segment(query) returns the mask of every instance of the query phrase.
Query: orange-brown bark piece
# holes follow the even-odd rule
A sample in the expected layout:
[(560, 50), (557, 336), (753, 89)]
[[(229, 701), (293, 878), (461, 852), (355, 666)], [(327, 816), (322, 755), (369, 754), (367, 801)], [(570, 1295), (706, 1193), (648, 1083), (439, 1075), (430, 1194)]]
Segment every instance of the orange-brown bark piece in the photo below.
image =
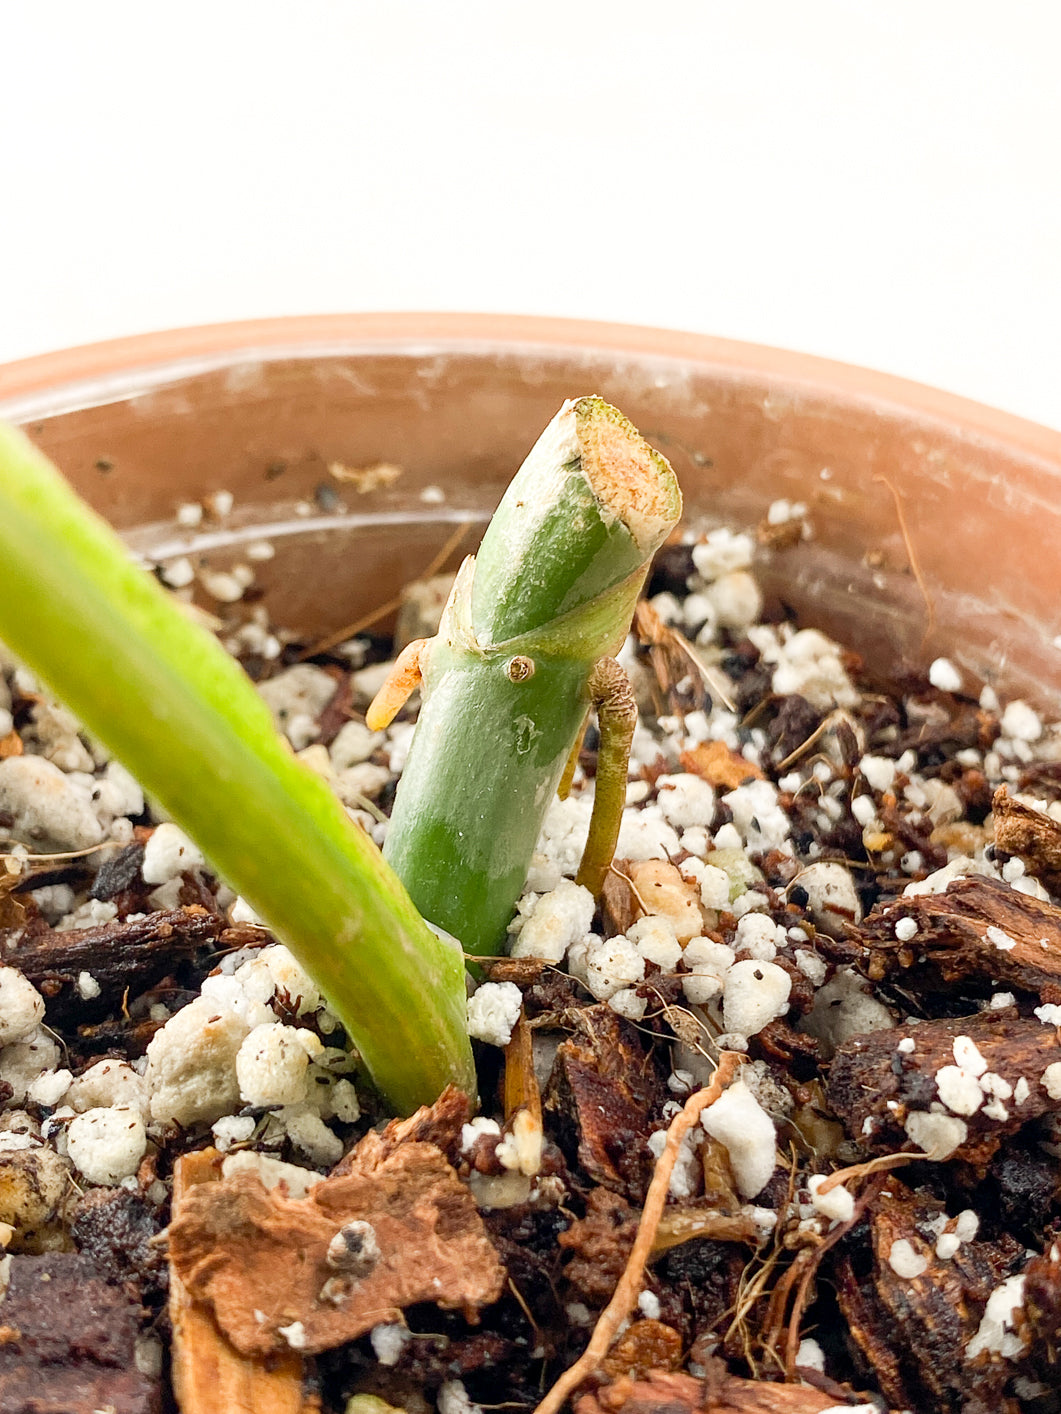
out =
[[(355, 1161), (347, 1172), (322, 1180), (302, 1199), (291, 1199), (282, 1188), (267, 1190), (256, 1176), (247, 1173), (188, 1191), (181, 1213), (169, 1228), (171, 1261), (193, 1299), (210, 1306), (220, 1327), (241, 1353), (258, 1356), (293, 1348), (312, 1354), (352, 1340), (381, 1322), (397, 1321), (404, 1306), (430, 1301), (447, 1308), (461, 1308), (469, 1319), (500, 1294), (506, 1275), (469, 1193), (438, 1147), (409, 1139), (389, 1153), (385, 1137), (369, 1132), (357, 1147)], [(363, 1273), (346, 1271), (329, 1260), (329, 1244), (352, 1222), (370, 1225), (379, 1255)]]
[[(1045, 1114), (1061, 1110), (1061, 1099), (1054, 1098), (1041, 1079), (1048, 1066), (1061, 1058), (1058, 1030), (1035, 1019), (1023, 1019), (1009, 1008), (1003, 1012), (984, 1012), (968, 1017), (921, 1021), (916, 1027), (882, 1030), (853, 1037), (839, 1047), (830, 1067), (827, 1090), (830, 1105), (850, 1136), (875, 1151), (888, 1152), (904, 1147), (907, 1137), (903, 1128), (910, 1112), (927, 1110), (940, 1100), (936, 1077), (944, 1067), (955, 1067), (955, 1040), (963, 1036), (972, 1039), (986, 1064), (986, 1074), (1002, 1079), (1010, 1093), (994, 1108), (987, 1093), (974, 1113), (961, 1113), (968, 1137), (955, 1153), (972, 1162), (986, 1162), (1005, 1137)], [(903, 1036), (914, 1041), (913, 1051), (901, 1052), (896, 1049)]]
[[(206, 1309), (194, 1303), (175, 1270), (170, 1270), (169, 1311), (172, 1327), (172, 1376), (181, 1414), (308, 1414), (320, 1408), (315, 1398), (303, 1394), (303, 1360), (292, 1350), (265, 1360), (239, 1354), (220, 1332)], [(215, 1186), (220, 1178), (220, 1155), (212, 1149), (180, 1156), (174, 1168), (173, 1214), (176, 1221), (185, 1213), (187, 1194), (197, 1185)]]
[(734, 789), (749, 779), (764, 779), (764, 773), (760, 768), (732, 750), (721, 741), (712, 741), (697, 744), (681, 753), (680, 761), (686, 771), (699, 776), (713, 786), (729, 790)]
[[(840, 1256), (834, 1269), (840, 1306), (851, 1336), (875, 1374), (886, 1399), (895, 1407), (920, 1410), (974, 1408), (1008, 1411), (1014, 1407), (1001, 1396), (1013, 1371), (1002, 1363), (976, 1364), (965, 1359), (965, 1347), (976, 1332), (988, 1297), (1021, 1255), (1021, 1244), (1005, 1235), (996, 1243), (978, 1240), (962, 1242), (953, 1256), (945, 1261), (934, 1253), (935, 1235), (924, 1226), (946, 1212), (941, 1204), (927, 1193), (911, 1191), (893, 1177), (873, 1201), (869, 1215), (873, 1268), (867, 1278), (862, 1261), (849, 1251)], [(916, 1277), (900, 1276), (889, 1261), (894, 1245), (903, 1240), (925, 1267)]]
[(574, 1406), (576, 1414), (822, 1414), (837, 1407), (837, 1398), (805, 1385), (772, 1383), (732, 1377), (713, 1365), (706, 1379), (700, 1380), (679, 1372), (654, 1371), (644, 1379), (621, 1378), (612, 1384), (577, 1400)]
[[(905, 973), (905, 985), (940, 991), (939, 982), (950, 983), (970, 978), (1040, 993), (1048, 986), (1061, 984), (1061, 908), (1012, 889), (1003, 882), (979, 876), (967, 876), (953, 881), (944, 893), (903, 897), (875, 909), (854, 933), (868, 951), (866, 969), (872, 981)], [(905, 942), (896, 938), (895, 926), (904, 917), (914, 921), (917, 932)]]
[(611, 1382), (623, 1377), (636, 1378), (643, 1377), (655, 1370), (679, 1369), (682, 1363), (683, 1347), (681, 1335), (673, 1327), (654, 1319), (641, 1319), (633, 1322), (611, 1347), (601, 1364), (601, 1370)]
[(992, 803), (995, 843), (1001, 849), (1022, 859), (1030, 873), (1039, 879), (1052, 894), (1061, 890), (1061, 825), (1048, 815), (1010, 796), (1008, 789), (1003, 785), (995, 793)]

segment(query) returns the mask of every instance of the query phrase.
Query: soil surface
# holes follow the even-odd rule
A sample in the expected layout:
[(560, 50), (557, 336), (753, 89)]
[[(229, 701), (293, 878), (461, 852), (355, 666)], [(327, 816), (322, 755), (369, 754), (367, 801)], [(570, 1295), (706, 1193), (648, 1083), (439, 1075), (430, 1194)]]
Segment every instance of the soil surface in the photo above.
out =
[[(173, 1408), (174, 1375), (185, 1414), (239, 1407), (370, 1414), (533, 1409), (581, 1354), (621, 1282), (631, 1298), (571, 1399), (578, 1414), (799, 1414), (850, 1408), (968, 1414), (1061, 1410), (1061, 733), (1023, 702), (1004, 703), (945, 659), (888, 692), (855, 656), (761, 602), (754, 564), (806, 534), (801, 507), (772, 507), (760, 538), (726, 531), (664, 550), (622, 658), (640, 704), (626, 812), (614, 869), (597, 904), (574, 884), (596, 764), (591, 728), (569, 798), (552, 806), (511, 931), (510, 955), (491, 962), (469, 1009), (483, 1100), (478, 1116), (455, 1092), (407, 1122), (390, 1122), (315, 986), (173, 826), (155, 821), (138, 790), (15, 663), (2, 663), (0, 762), (0, 931), (0, 1414), (137, 1414)], [(363, 715), (396, 645), (366, 632), (315, 657), (267, 624), (251, 593), (211, 606), (293, 745), (380, 842), (415, 716), (415, 703), (384, 733), (368, 732)], [(711, 1081), (722, 1055), (733, 1055), (734, 1081), (678, 1134), (684, 1104)], [(629, 1269), (639, 1227), (649, 1246), (644, 1271)], [(436, 613), (439, 594), (410, 596)], [(650, 1218), (654, 1177), (663, 1209)]]

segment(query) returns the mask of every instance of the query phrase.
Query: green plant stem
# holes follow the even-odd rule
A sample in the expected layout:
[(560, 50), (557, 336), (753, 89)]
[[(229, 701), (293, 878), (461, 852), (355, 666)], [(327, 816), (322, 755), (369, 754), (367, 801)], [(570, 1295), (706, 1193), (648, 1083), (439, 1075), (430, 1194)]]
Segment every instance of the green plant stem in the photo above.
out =
[(457, 951), (434, 936), (368, 836), (349, 819), (325, 783), (294, 758), (246, 676), (209, 633), (195, 625), (148, 574), (137, 567), (110, 528), (84, 505), (42, 454), (14, 429), (0, 426), (0, 637), (39, 675), (197, 842), (214, 867), (247, 900), (305, 967), (349, 1032), (378, 1088), (402, 1112), (433, 1100), (449, 1082), (475, 1094), (475, 1075), (466, 1030), (464, 967)]
[(596, 663), (622, 644), (653, 553), (679, 518), (682, 500), (672, 470), (621, 414), (597, 397), (569, 402), (547, 428), (506, 492), (475, 559), (464, 562), (436, 637), (419, 650), (423, 698), (420, 717), (401, 781), (384, 850), (425, 916), (454, 935), (473, 955), (497, 952), (520, 893), (545, 814), (592, 699), (591, 679)]

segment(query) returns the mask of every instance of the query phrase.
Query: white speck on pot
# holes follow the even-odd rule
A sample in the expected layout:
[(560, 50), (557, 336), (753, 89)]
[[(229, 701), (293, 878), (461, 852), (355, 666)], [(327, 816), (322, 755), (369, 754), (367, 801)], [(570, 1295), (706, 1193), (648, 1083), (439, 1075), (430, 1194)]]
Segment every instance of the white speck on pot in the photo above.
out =
[(67, 1133), (68, 1154), (72, 1162), (88, 1182), (112, 1187), (135, 1173), (146, 1151), (147, 1139), (143, 1120), (138, 1110), (128, 1105), (109, 1108), (95, 1108), (78, 1115), (71, 1121)]
[(195, 569), (190, 559), (186, 556), (181, 556), (162, 564), (159, 568), (159, 574), (164, 584), (172, 589), (177, 590), (186, 588), (194, 582), (195, 576)]
[(175, 519), (182, 528), (194, 528), (200, 525), (203, 517), (203, 506), (199, 501), (179, 503), (176, 510)]
[(518, 986), (511, 982), (492, 983), (486, 982), (481, 984), (468, 1000), (468, 1024), (469, 1034), (476, 1039), (497, 1046), (506, 1046), (511, 1038), (512, 1031), (518, 1019), (522, 1005), (522, 994)]
[(961, 690), (962, 682), (961, 675), (950, 660), (943, 656), (934, 660), (930, 666), (928, 676), (930, 684), (943, 692), (956, 693)]

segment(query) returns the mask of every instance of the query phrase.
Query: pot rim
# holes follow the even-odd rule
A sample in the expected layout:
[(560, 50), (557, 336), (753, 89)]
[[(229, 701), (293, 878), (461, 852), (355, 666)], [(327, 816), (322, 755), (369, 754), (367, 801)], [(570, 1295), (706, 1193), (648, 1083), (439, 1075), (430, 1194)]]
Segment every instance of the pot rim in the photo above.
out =
[(839, 404), (857, 404), (940, 426), (965, 439), (1003, 445), (1061, 470), (1061, 432), (956, 394), (876, 370), (780, 348), (671, 329), (554, 317), (481, 313), (397, 311), (283, 316), (185, 327), (134, 335), (55, 351), (0, 365), (0, 416), (19, 422), (131, 397), (162, 384), (238, 362), (362, 354), (431, 355), (458, 350), (487, 357), (546, 352), (592, 354), (692, 365), (737, 379), (752, 379)]

